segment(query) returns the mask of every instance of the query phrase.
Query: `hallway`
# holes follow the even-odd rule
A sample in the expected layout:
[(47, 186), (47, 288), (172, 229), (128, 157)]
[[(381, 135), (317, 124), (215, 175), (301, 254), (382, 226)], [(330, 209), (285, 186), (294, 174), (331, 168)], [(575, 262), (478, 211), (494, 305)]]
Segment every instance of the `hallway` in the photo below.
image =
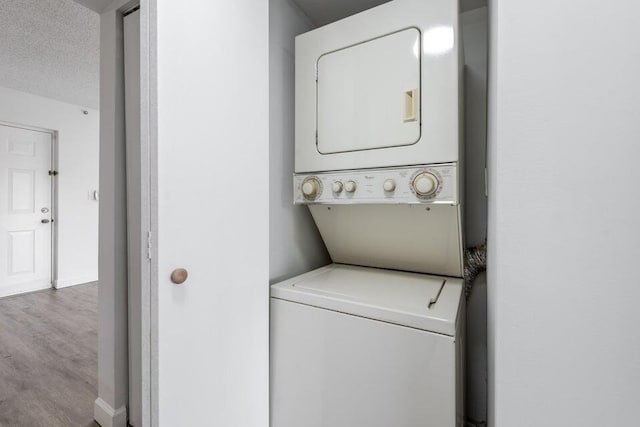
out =
[(98, 426), (93, 421), (93, 403), (97, 395), (97, 282), (58, 290), (47, 290), (0, 299), (0, 427), (41, 427)]

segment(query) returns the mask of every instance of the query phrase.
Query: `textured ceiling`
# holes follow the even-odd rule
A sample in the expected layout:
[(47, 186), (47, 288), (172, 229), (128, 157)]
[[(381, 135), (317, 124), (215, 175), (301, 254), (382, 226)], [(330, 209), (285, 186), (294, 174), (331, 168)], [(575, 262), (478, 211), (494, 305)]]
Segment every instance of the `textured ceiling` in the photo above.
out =
[(0, 0), (0, 86), (6, 87), (92, 108), (99, 108), (99, 14), (71, 0)]
[[(327, 24), (354, 14), (385, 3), (390, 0), (293, 0), (311, 20), (315, 24), (319, 26)], [(463, 11), (474, 9), (487, 5), (487, 0), (461, 0), (461, 7)]]

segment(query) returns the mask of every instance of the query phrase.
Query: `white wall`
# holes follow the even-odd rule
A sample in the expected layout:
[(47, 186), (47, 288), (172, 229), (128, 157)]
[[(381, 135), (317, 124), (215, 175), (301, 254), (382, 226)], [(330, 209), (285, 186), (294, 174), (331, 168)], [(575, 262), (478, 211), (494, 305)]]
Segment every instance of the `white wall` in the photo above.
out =
[(637, 267), (640, 256), (640, 198), (636, 183), (640, 182), (640, 85), (637, 80), (640, 75), (640, 3), (634, 0), (597, 1), (569, 0), (550, 2), (495, 0), (490, 2), (489, 183), (489, 320), (490, 418), (493, 426), (638, 426), (638, 404), (640, 400), (640, 280)]
[[(56, 131), (58, 140), (58, 213), (55, 218), (58, 236), (57, 257), (57, 277), (55, 284), (57, 288), (94, 281), (98, 279), (98, 202), (90, 198), (89, 194), (98, 189), (99, 161), (99, 112), (95, 110), (5, 88), (0, 87), (0, 121), (38, 127)], [(83, 115), (83, 110), (88, 111), (88, 115)]]
[(269, 133), (270, 143), (270, 204), (269, 208), (270, 248), (270, 281), (273, 283), (327, 264), (331, 261), (307, 207), (293, 205), (292, 182), (294, 159), (294, 36), (315, 28), (310, 20), (289, 0), (270, 0), (270, 38), (269, 42), (270, 94), (270, 129)]

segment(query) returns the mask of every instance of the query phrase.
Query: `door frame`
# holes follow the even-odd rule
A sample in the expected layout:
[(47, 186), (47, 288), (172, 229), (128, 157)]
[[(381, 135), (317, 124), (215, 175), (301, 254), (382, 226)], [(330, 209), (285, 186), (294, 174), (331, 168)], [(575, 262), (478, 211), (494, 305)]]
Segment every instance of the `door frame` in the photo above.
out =
[[(127, 239), (126, 209), (121, 206), (126, 199), (126, 186), (117, 178), (124, 170), (125, 127), (124, 114), (124, 70), (123, 17), (135, 8), (140, 8), (140, 116), (141, 176), (149, 178), (141, 183), (141, 195), (146, 206), (142, 211), (141, 228), (148, 231), (141, 247), (150, 249), (151, 261), (145, 256), (142, 261), (143, 280), (141, 284), (141, 305), (137, 308), (141, 315), (142, 427), (157, 425), (157, 358), (157, 319), (156, 306), (157, 260), (156, 243), (157, 239), (156, 196), (156, 142), (155, 41), (155, 20), (156, 0), (113, 0), (100, 12), (100, 54), (101, 70), (100, 93), (100, 162), (101, 215), (111, 219), (100, 224), (100, 284), (98, 300), (98, 379), (98, 395), (94, 405), (94, 417), (101, 425), (126, 426), (129, 388), (128, 327), (127, 313), (129, 309), (127, 278), (128, 274), (128, 258), (122, 254), (121, 242)], [(102, 239), (103, 235), (111, 238)]]
[[(52, 223), (51, 232), (50, 281), (50, 288), (56, 289), (58, 266), (58, 182), (56, 174), (50, 176), (51, 196), (50, 206)], [(15, 128), (49, 134), (51, 140), (49, 169), (53, 171), (58, 171), (58, 132), (55, 130), (29, 125), (21, 124), (0, 120), (0, 125)]]
[(158, 426), (158, 408), (157, 331), (158, 324), (157, 307), (158, 260), (157, 243), (158, 239), (157, 202), (157, 118), (156, 63), (156, 0), (134, 0), (128, 9), (139, 8), (140, 14), (140, 122), (141, 177), (147, 177), (141, 179), (141, 197), (144, 201), (140, 228), (147, 231), (143, 247), (147, 248), (147, 258), (143, 258), (141, 292), (141, 347), (142, 427)]

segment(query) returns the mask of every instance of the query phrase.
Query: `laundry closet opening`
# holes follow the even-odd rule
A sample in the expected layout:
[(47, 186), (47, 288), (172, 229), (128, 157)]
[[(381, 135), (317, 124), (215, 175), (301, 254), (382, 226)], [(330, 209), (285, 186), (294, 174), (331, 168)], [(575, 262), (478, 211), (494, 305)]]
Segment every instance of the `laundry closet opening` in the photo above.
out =
[[(334, 323), (337, 329), (350, 328), (320, 311), (289, 310), (286, 301), (402, 324), (411, 320), (385, 317), (395, 306), (384, 307), (393, 300), (407, 302), (433, 298), (432, 308), (449, 300), (455, 279), (464, 277), (465, 248), (484, 247), (486, 226), (485, 153), (486, 142), (487, 2), (462, 1), (458, 8), (441, 2), (390, 1), (326, 2), (270, 0), (270, 281), (272, 285), (271, 354), (271, 419), (295, 423), (294, 408), (281, 405), (291, 387), (303, 387), (280, 376), (294, 359), (306, 355), (298, 354), (279, 337), (297, 336), (296, 342), (304, 342), (310, 358), (317, 343), (310, 336), (288, 328), (300, 321), (313, 330), (314, 321)], [(486, 422), (486, 284), (481, 265), (475, 266), (479, 274), (471, 287), (468, 282), (460, 306), (467, 317), (459, 339), (465, 341), (466, 351), (458, 350), (456, 362), (467, 369), (463, 386), (455, 389), (466, 396), (457, 402), (468, 423), (479, 426)], [(432, 295), (430, 284), (412, 288), (415, 273), (452, 278)], [(326, 358), (317, 362), (340, 370), (328, 359), (339, 356), (341, 337), (332, 335), (334, 348), (317, 347), (316, 351), (327, 351)], [(338, 295), (347, 292), (355, 307), (327, 301), (321, 295)], [(314, 381), (333, 381), (332, 374), (318, 369), (317, 376), (303, 386), (313, 388)], [(381, 281), (366, 266), (394, 273)], [(384, 379), (389, 384), (403, 385), (400, 371)], [(362, 306), (378, 306), (375, 313), (358, 312)], [(407, 18), (399, 23), (388, 17), (404, 14)], [(451, 54), (452, 48), (461, 55), (459, 65)], [(389, 343), (399, 338), (380, 332)], [(353, 325), (352, 334), (369, 327)], [(442, 332), (433, 324), (424, 331)], [(428, 17), (449, 10), (432, 22)], [(406, 348), (412, 354), (411, 343), (397, 344)], [(440, 12), (428, 9), (440, 5)], [(465, 92), (453, 90), (459, 84)], [(459, 314), (452, 314), (452, 326)], [(286, 373), (287, 378), (301, 376)]]

